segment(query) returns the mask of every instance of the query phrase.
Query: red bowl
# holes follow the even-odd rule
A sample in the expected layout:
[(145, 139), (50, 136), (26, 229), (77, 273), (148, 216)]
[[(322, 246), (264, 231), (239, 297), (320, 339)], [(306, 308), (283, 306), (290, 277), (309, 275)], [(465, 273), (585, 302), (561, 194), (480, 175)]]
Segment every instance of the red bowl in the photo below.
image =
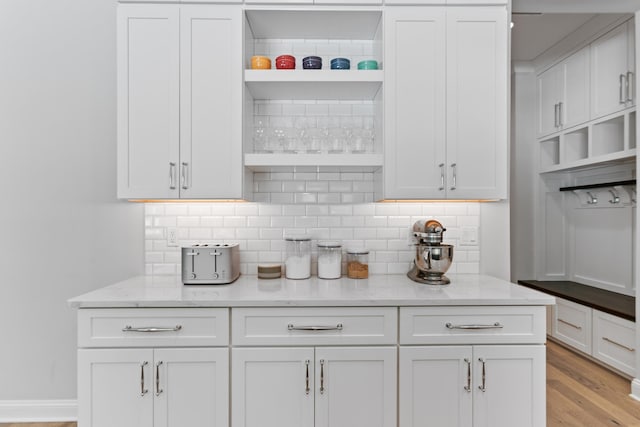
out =
[(295, 58), (292, 57), (288, 55), (284, 55), (277, 58), (276, 59), (275, 64), (277, 69), (295, 69)]
[(293, 61), (295, 64), (295, 57), (290, 55), (281, 55), (276, 58), (276, 61), (285, 60)]

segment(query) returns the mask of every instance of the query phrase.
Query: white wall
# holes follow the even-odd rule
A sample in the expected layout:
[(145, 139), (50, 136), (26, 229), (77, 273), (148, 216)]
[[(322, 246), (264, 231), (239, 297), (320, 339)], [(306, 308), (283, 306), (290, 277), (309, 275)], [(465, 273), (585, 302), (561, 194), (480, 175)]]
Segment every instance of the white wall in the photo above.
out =
[(76, 399), (76, 313), (66, 305), (68, 298), (143, 271), (143, 206), (116, 201), (115, 193), (115, 16), (116, 2), (112, 0), (1, 0), (0, 5), (0, 180), (3, 184), (0, 212), (0, 367), (0, 401), (25, 400)]
[(511, 210), (511, 281), (536, 279), (535, 264), (535, 213), (537, 208), (535, 204), (535, 184), (538, 179), (537, 168), (536, 132), (535, 127), (536, 114), (535, 110), (536, 100), (536, 78), (531, 66), (524, 65), (516, 65), (512, 74), (512, 128), (510, 192)]

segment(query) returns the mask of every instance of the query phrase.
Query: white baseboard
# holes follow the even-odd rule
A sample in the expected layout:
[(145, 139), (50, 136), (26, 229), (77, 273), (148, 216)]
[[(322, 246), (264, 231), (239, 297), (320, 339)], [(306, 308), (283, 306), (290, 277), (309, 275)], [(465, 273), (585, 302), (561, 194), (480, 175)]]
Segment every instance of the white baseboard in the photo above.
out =
[(636, 378), (634, 378), (631, 384), (631, 392), (630, 396), (636, 400), (640, 400), (640, 379)]
[(23, 422), (52, 422), (77, 421), (77, 400), (0, 400), (0, 422), (10, 422), (14, 423)]

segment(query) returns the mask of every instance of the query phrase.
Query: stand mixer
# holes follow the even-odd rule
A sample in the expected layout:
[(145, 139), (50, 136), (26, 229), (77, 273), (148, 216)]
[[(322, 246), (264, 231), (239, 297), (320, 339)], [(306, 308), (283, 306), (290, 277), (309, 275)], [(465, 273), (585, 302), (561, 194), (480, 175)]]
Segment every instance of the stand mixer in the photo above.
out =
[(451, 264), (453, 256), (453, 245), (446, 244), (442, 244), (443, 232), (447, 230), (437, 220), (419, 220), (413, 226), (413, 233), (416, 251), (412, 269), (406, 274), (410, 279), (416, 282), (432, 285), (445, 285), (451, 282), (444, 274), (449, 268)]

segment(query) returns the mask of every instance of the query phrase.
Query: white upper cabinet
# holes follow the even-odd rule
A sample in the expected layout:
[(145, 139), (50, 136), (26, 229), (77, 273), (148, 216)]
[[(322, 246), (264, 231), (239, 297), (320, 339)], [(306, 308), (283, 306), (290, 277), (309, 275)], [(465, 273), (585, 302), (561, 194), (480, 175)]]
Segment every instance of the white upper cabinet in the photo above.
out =
[(144, 197), (149, 198), (167, 198), (178, 197), (178, 188), (175, 182), (179, 158), (179, 72), (179, 9), (173, 5), (120, 5), (118, 9), (117, 47), (118, 57), (117, 83), (118, 135), (118, 198)]
[(445, 39), (446, 9), (437, 7), (429, 8), (408, 7), (404, 8), (388, 8), (385, 14), (385, 134), (385, 197), (401, 199), (420, 198), (444, 198), (445, 126), (446, 79), (445, 54)]
[(508, 58), (507, 12), (505, 7), (462, 7), (448, 8), (447, 15), (447, 165), (447, 197), (455, 199), (503, 199), (507, 197), (507, 118)]
[(622, 25), (620, 25), (591, 44), (591, 67), (592, 73), (591, 96), (591, 118), (595, 119), (608, 114), (614, 113), (635, 105), (634, 95), (635, 89), (635, 83), (634, 24), (632, 20)]
[(567, 128), (587, 122), (590, 117), (590, 101), (589, 97), (590, 89), (590, 48), (586, 47), (544, 72), (538, 78), (538, 136), (544, 136), (558, 131)]
[(507, 51), (507, 10), (499, 7), (390, 8), (386, 12), (385, 39), (385, 199), (443, 199), (485, 199), (506, 198), (507, 164), (507, 86), (508, 82)]
[(242, 148), (241, 144), (242, 94), (241, 42), (242, 38), (241, 8), (232, 6), (120, 5), (118, 9), (118, 198), (242, 198)]
[(241, 9), (237, 7), (211, 6), (181, 6), (181, 98), (180, 103), (181, 125), (180, 150), (180, 198), (242, 198), (242, 43)]

